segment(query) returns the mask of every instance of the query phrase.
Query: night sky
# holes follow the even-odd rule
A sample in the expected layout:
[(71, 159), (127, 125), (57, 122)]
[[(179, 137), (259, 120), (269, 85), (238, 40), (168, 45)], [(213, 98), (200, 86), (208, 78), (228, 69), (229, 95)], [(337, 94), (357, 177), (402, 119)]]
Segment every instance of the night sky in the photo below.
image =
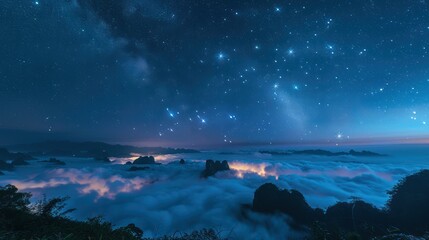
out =
[(429, 136), (429, 3), (424, 0), (321, 1), (307, 0), (284, 1), (130, 0), (1, 0), (0, 6), (0, 144), (50, 139), (91, 140), (142, 145), (185, 146), (286, 143), (316, 143), (343, 144), (357, 142), (376, 142), (382, 139), (395, 139), (399, 142)]

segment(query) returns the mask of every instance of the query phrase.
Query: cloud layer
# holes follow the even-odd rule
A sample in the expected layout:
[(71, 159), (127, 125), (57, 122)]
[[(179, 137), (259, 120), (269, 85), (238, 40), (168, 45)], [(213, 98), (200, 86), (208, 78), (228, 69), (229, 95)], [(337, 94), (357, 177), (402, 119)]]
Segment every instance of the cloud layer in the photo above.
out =
[[(293, 188), (302, 192), (311, 206), (325, 208), (339, 201), (346, 201), (353, 197), (357, 197), (374, 204), (379, 207), (383, 206), (388, 197), (387, 192), (399, 179), (420, 169), (429, 167), (424, 163), (424, 155), (407, 158), (400, 153), (383, 158), (322, 157), (310, 156), (288, 157), (257, 154), (249, 151), (230, 154), (207, 153), (183, 155), (170, 155), (162, 157), (162, 165), (151, 166), (149, 170), (133, 172), (126, 171), (129, 167), (119, 164), (104, 164), (88, 159), (60, 159), (68, 162), (65, 167), (57, 168), (38, 162), (32, 162), (30, 166), (20, 167), (16, 171), (0, 177), (0, 184), (12, 183), (22, 190), (33, 192), (36, 199), (45, 194), (49, 197), (70, 195), (69, 206), (79, 209), (72, 216), (80, 219), (100, 215), (118, 225), (125, 225), (132, 222), (142, 228), (147, 236), (157, 236), (206, 228), (212, 228), (233, 239), (245, 236), (250, 239), (279, 239), (285, 236), (300, 237), (299, 233), (290, 229), (287, 224), (288, 220), (286, 216), (266, 216), (244, 210), (243, 205), (252, 203), (254, 190), (263, 183), (272, 182), (282, 188)], [(204, 162), (206, 158), (227, 159), (230, 163), (231, 171), (219, 173), (207, 179), (199, 178), (204, 166)], [(183, 165), (176, 163), (179, 158), (185, 158), (188, 162)]]

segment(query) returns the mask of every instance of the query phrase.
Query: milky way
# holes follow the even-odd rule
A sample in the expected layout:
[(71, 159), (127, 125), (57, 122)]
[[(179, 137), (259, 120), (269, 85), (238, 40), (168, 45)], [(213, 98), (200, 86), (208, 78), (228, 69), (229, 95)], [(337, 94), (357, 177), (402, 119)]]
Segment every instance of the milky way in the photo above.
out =
[(371, 1), (236, 1), (62, 0), (3, 0), (0, 4), (0, 122), (1, 144), (59, 138), (154, 145), (227, 145), (241, 143), (315, 142), (320, 143), (339, 144), (377, 139), (394, 139), (401, 142), (423, 137), (429, 133), (429, 67), (429, 6), (425, 0)]

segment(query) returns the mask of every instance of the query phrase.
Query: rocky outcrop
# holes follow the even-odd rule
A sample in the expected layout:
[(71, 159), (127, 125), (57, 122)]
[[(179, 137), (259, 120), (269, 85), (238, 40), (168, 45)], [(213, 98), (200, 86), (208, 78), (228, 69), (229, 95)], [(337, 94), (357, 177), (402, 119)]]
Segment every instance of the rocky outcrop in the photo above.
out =
[[(278, 187), (271, 183), (264, 184), (255, 191), (252, 209), (255, 211), (268, 214), (277, 213), (283, 213), (291, 217), (295, 223), (311, 227), (318, 239), (418, 239), (410, 235), (423, 236), (429, 231), (429, 222), (427, 217), (429, 213), (429, 170), (423, 170), (401, 180), (392, 190), (388, 192), (390, 196), (385, 208), (380, 209), (359, 199), (354, 199), (349, 202), (339, 202), (327, 208), (326, 213), (319, 209), (313, 209), (307, 203), (303, 195), (297, 191), (293, 190), (280, 190)], [(359, 238), (346, 238), (342, 234), (354, 234)]]
[(278, 212), (286, 214), (290, 216), (296, 223), (308, 225), (322, 216), (323, 216), (323, 211), (319, 209), (317, 210), (310, 207), (301, 193), (295, 190), (280, 190), (278, 187), (271, 183), (266, 183), (261, 186), (255, 191), (253, 203), (253, 210), (258, 212), (267, 213), (274, 213)]
[(186, 163), (184, 159), (180, 159), (179, 164), (185, 164)]
[(202, 175), (203, 177), (207, 177), (215, 175), (217, 172), (221, 171), (225, 171), (230, 170), (228, 163), (226, 160), (222, 161), (223, 162), (211, 160), (206, 160), (205, 170), (203, 171)]
[(155, 162), (155, 158), (152, 156), (141, 156), (132, 163), (134, 164), (158, 164)]

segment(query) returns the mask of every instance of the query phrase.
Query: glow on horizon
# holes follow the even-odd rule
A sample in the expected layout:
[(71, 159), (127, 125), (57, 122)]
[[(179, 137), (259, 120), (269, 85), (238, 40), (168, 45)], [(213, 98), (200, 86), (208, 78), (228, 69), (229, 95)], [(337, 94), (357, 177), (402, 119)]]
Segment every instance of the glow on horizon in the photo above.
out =
[(138, 177), (130, 178), (125, 178), (118, 175), (114, 175), (106, 177), (101, 177), (99, 172), (89, 172), (77, 169), (57, 169), (49, 172), (50, 179), (46, 181), (40, 181), (28, 179), (24, 180), (14, 180), (9, 183), (14, 185), (21, 190), (50, 188), (74, 184), (79, 185), (78, 192), (82, 195), (87, 195), (93, 193), (97, 194), (95, 201), (101, 198), (115, 199), (118, 194), (131, 192), (139, 190), (145, 186), (151, 184), (149, 180)]
[(302, 176), (321, 175), (326, 175), (332, 177), (341, 177), (352, 178), (363, 175), (373, 175), (383, 179), (387, 181), (392, 181), (393, 177), (390, 173), (380, 172), (375, 171), (365, 168), (358, 168), (354, 169), (343, 166), (339, 166), (333, 169), (323, 170), (312, 169), (303, 171), (305, 170), (291, 166), (285, 166), (267, 163), (268, 162), (257, 163), (253, 163), (233, 161), (229, 163), (230, 169), (234, 171), (237, 178), (246, 178), (246, 174), (256, 174), (262, 177), (274, 177), (277, 181), (281, 176), (294, 175)]

